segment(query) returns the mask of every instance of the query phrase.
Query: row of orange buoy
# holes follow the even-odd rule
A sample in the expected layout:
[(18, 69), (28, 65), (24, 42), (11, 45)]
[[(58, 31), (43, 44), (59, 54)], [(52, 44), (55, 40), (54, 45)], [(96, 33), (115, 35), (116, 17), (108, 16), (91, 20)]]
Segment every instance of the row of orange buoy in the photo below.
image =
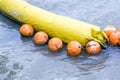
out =
[[(63, 48), (63, 44), (62, 40), (56, 37), (52, 38), (48, 41), (48, 35), (48, 34), (42, 31), (38, 31), (40, 32), (36, 32), (33, 39), (35, 44), (42, 45), (47, 43), (48, 42), (48, 48), (52, 51), (56, 51), (54, 52), (61, 50)], [(104, 30), (104, 31), (108, 37), (110, 41), (111, 44), (116, 45), (120, 45), (120, 30), (118, 31), (116, 31), (116, 28), (114, 26), (110, 25), (108, 26), (106, 26)], [(70, 41), (67, 45), (67, 53), (72, 56), (77, 56), (81, 53), (82, 49), (82, 48), (81, 44), (77, 41)], [(86, 46), (86, 50), (88, 53), (89, 54), (96, 54), (100, 53), (101, 47), (99, 43), (94, 41), (89, 41)], [(19, 29), (21, 35), (26, 36), (26, 37), (33, 36), (34, 32), (34, 28), (30, 25), (28, 24), (24, 24), (20, 27), (20, 31)]]

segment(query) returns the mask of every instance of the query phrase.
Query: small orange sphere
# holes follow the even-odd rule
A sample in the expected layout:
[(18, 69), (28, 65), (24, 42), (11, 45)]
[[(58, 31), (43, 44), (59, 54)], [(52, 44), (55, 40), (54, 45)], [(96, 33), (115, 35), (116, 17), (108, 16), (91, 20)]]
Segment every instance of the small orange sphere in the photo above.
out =
[(116, 31), (118, 32), (113, 32), (110, 36), (110, 43), (116, 46), (117, 45), (119, 45), (119, 40), (120, 42), (119, 36), (120, 38), (120, 32)]
[(48, 38), (48, 36), (45, 32), (41, 31), (39, 32), (37, 32), (34, 36), (34, 42), (39, 45), (45, 44), (47, 42)]
[(70, 41), (67, 46), (67, 53), (72, 56), (78, 56), (81, 52), (82, 48), (81, 50), (81, 44), (77, 41)]
[(120, 44), (120, 28), (118, 31), (119, 36), (118, 34), (118, 36), (119, 42), (119, 46)]
[(112, 25), (109, 25), (105, 27), (104, 30), (104, 31), (108, 37), (108, 39), (111, 33), (116, 31), (116, 27)]
[(88, 54), (94, 54), (95, 55), (99, 53), (101, 49), (101, 47), (99, 43), (95, 41), (89, 41), (86, 46), (86, 51), (87, 49)]
[(48, 44), (48, 48), (52, 51), (60, 51), (58, 50), (62, 49), (63, 45), (63, 43), (61, 39), (57, 38), (53, 38), (49, 40)]
[(21, 35), (26, 36), (32, 36), (34, 34), (34, 30), (32, 26), (28, 24), (24, 24), (20, 27), (19, 31)]

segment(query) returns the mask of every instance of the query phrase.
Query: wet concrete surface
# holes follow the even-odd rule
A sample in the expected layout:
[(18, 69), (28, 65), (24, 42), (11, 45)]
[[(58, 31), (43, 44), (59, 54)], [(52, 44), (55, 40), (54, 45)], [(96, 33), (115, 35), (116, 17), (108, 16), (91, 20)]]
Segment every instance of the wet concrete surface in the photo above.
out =
[[(71, 57), (67, 55), (66, 49), (66, 45), (64, 45), (64, 47), (60, 52), (56, 53), (54, 53), (48, 50), (47, 44), (42, 46), (35, 45), (32, 37), (28, 38), (23, 37), (19, 34), (19, 30), (20, 24), (17, 23), (11, 20), (4, 16), (4, 15), (0, 14), (0, 80), (119, 80), (120, 78), (119, 73), (120, 75), (120, 47), (110, 46), (106, 49), (105, 50), (101, 50), (100, 54), (95, 56), (91, 56), (86, 53), (84, 49), (81, 55), (77, 57)], [(50, 11), (55, 13), (73, 18), (87, 22), (96, 25), (100, 26), (102, 30), (106, 25), (107, 25), (111, 24), (116, 26), (118, 29), (120, 25), (120, 0), (68, 0), (27, 0), (28, 2), (32, 4)]]

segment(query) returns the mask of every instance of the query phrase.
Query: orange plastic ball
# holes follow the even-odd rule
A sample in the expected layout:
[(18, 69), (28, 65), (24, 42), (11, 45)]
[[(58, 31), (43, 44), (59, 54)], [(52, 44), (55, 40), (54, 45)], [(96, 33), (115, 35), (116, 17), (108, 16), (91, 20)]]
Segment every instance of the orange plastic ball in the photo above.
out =
[(118, 32), (113, 32), (110, 36), (110, 42), (111, 44), (117, 46), (115, 45), (119, 45), (120, 41), (120, 32), (116, 31)]
[(48, 48), (52, 51), (60, 51), (58, 50), (62, 49), (63, 45), (63, 43), (61, 39), (57, 38), (53, 38), (49, 40), (48, 44)]
[(105, 27), (104, 30), (104, 31), (108, 37), (108, 39), (111, 33), (116, 31), (116, 27), (112, 25), (109, 25)]
[(47, 33), (46, 33), (42, 31), (38, 32), (34, 35), (34, 42), (39, 45), (45, 44), (47, 42), (48, 38), (48, 37)]
[(118, 34), (119, 43), (119, 47), (120, 45), (120, 28), (118, 31), (119, 36)]
[(77, 41), (70, 41), (67, 46), (67, 53), (72, 56), (78, 56), (81, 52), (82, 48), (81, 50), (81, 44)]
[(24, 24), (20, 27), (19, 31), (21, 35), (26, 36), (32, 36), (34, 34), (34, 30), (32, 26), (28, 24)]
[(94, 55), (99, 54), (99, 53), (101, 49), (101, 47), (99, 43), (95, 41), (89, 41), (86, 46), (86, 50), (88, 53), (89, 54), (93, 54)]

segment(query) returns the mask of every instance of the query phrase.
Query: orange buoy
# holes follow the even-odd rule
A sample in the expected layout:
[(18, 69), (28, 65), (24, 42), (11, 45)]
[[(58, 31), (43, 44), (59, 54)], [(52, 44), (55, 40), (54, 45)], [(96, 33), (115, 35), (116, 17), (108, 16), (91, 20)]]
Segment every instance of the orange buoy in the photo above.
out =
[(112, 25), (109, 25), (105, 27), (104, 30), (104, 31), (108, 37), (108, 39), (111, 33), (116, 31), (116, 27)]
[(60, 51), (58, 50), (62, 49), (63, 45), (63, 43), (61, 39), (57, 38), (51, 38), (48, 43), (48, 48), (52, 51)]
[(88, 54), (95, 54), (95, 55), (99, 53), (101, 49), (101, 47), (99, 43), (95, 41), (89, 41), (86, 46), (86, 51), (87, 49)]
[(47, 42), (48, 38), (48, 37), (47, 33), (43, 32), (44, 31), (41, 31), (37, 32), (34, 36), (34, 42), (39, 45), (45, 44)]
[(119, 33), (118, 37), (119, 41), (119, 46), (120, 44), (120, 29), (118, 29), (118, 35)]
[(114, 32), (110, 35), (110, 42), (112, 45), (116, 45), (115, 46), (120, 44), (120, 32), (118, 31)]
[(67, 46), (67, 53), (72, 56), (78, 56), (81, 52), (82, 48), (81, 50), (81, 44), (77, 41), (70, 41)]
[(21, 35), (26, 36), (32, 36), (34, 34), (34, 30), (32, 26), (28, 24), (24, 24), (20, 27), (19, 31)]

